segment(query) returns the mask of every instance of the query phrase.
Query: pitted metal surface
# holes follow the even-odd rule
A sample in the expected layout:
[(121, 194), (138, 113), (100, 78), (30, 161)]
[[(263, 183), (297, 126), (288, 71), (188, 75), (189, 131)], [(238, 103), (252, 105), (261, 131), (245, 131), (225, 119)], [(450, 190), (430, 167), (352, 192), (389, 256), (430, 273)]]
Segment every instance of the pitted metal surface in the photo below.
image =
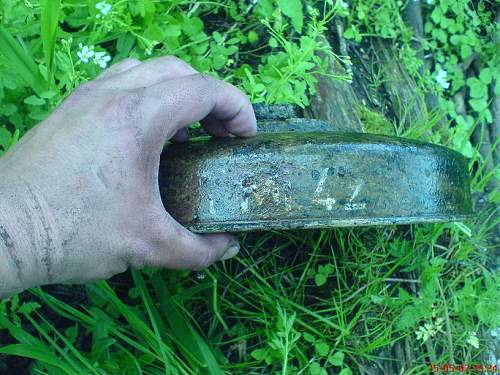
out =
[(444, 147), (400, 138), (365, 134), (344, 134), (328, 131), (328, 123), (316, 120), (310, 127), (318, 131), (286, 131), (288, 126), (310, 120), (301, 119), (289, 121), (269, 120), (259, 122), (259, 129), (270, 123), (284, 131), (261, 132), (255, 137), (246, 139), (236, 138), (219, 139), (211, 138), (198, 138), (183, 144), (172, 144), (166, 147), (162, 156), (160, 171), (160, 188), (165, 208), (177, 220), (193, 231), (209, 232), (328, 227), (411, 223), (461, 220), (471, 213), (471, 202), (466, 160), (461, 155)]

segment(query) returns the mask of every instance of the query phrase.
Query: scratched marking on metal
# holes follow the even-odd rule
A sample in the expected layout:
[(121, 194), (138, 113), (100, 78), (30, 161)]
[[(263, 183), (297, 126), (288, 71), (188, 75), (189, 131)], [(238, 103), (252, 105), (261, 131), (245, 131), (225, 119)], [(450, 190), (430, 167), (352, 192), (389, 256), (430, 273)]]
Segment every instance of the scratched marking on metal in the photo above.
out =
[[(362, 134), (340, 134), (319, 129), (313, 132), (293, 132), (263, 133), (248, 139), (213, 139), (201, 138), (182, 144), (169, 145), (163, 153), (160, 171), (160, 189), (165, 207), (176, 219), (193, 231), (208, 232), (327, 227), (411, 223), (462, 220), (471, 214), (471, 202), (466, 160), (459, 154), (443, 147), (399, 138)], [(285, 130), (287, 121), (280, 121)]]

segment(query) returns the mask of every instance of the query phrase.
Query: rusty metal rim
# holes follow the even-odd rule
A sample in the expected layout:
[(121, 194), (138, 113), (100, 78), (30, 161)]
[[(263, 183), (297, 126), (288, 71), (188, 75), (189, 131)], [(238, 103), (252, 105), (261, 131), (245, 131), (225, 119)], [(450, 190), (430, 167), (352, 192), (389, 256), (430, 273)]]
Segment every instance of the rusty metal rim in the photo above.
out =
[(205, 224), (201, 223), (185, 226), (190, 230), (194, 232), (214, 232), (218, 231), (225, 232), (237, 232), (257, 230), (265, 230), (269, 228), (269, 224), (272, 224), (273, 229), (323, 229), (335, 227), (372, 226), (394, 225), (427, 224), (443, 222), (464, 221), (470, 219), (473, 215), (427, 215), (425, 216), (412, 216), (390, 217), (370, 218), (334, 219), (330, 220), (307, 218), (309, 219), (300, 218), (281, 220), (274, 219), (253, 221), (227, 221), (213, 222)]

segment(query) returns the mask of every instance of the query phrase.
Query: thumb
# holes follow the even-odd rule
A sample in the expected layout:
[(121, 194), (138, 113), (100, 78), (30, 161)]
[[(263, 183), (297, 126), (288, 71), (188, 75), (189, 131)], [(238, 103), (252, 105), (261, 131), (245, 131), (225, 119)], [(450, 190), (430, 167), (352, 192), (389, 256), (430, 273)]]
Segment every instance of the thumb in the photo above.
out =
[(239, 251), (240, 247), (236, 238), (228, 234), (222, 233), (206, 234), (200, 235), (189, 231), (176, 221), (165, 211), (161, 220), (153, 220), (158, 224), (152, 224), (156, 228), (153, 234), (149, 239), (147, 248), (139, 254), (139, 264), (132, 264), (137, 267), (148, 266), (162, 267), (172, 269), (184, 269), (199, 270), (207, 267), (219, 260), (225, 260), (234, 257)]

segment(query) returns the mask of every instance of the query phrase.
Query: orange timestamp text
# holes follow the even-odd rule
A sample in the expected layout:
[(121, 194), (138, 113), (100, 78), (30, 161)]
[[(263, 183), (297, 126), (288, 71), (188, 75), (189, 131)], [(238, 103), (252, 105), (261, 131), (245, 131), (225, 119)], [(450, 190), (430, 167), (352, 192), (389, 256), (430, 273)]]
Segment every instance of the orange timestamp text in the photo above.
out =
[(429, 364), (429, 373), (460, 373), (483, 374), (496, 374), (500, 373), (499, 367), (495, 364)]

